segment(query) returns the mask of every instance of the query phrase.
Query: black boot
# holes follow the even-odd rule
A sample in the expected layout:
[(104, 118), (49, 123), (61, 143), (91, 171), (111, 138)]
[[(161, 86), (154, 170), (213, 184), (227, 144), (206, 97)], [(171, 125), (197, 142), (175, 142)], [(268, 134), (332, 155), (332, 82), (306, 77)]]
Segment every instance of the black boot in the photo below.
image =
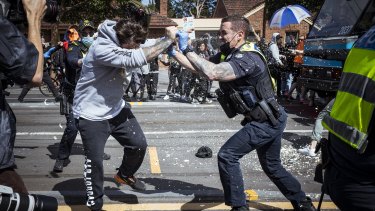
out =
[(249, 211), (250, 210), (248, 206), (246, 204), (245, 206), (235, 207), (232, 208), (231, 211)]
[(53, 170), (54, 172), (58, 173), (62, 172), (64, 167), (65, 167), (71, 162), (69, 158), (65, 159), (56, 159), (56, 160)]
[(312, 205), (312, 201), (311, 198), (307, 197), (305, 197), (307, 198), (301, 201), (297, 204), (293, 204), (294, 210), (297, 211), (316, 211), (316, 210), (313, 204)]

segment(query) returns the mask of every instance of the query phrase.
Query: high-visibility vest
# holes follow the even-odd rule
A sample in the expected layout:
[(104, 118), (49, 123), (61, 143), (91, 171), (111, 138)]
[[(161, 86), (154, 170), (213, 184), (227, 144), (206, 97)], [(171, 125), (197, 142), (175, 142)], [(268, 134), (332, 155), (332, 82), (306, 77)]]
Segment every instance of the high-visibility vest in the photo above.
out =
[[(273, 90), (276, 91), (276, 81), (271, 75), (269, 69), (267, 65), (267, 61), (265, 57), (258, 48), (255, 44), (256, 43), (250, 42), (246, 42), (246, 43), (242, 45), (239, 51), (242, 52), (252, 52), (258, 54), (264, 62), (266, 68), (268, 72), (268, 74), (272, 83)], [(226, 57), (226, 55), (222, 54), (221, 55), (220, 61), (222, 62), (225, 61)]]
[(358, 40), (356, 44), (349, 53), (345, 63), (334, 105), (333, 106), (330, 115), (326, 115), (322, 122), (323, 126), (340, 139), (361, 153), (365, 150), (368, 143), (368, 137), (369, 131), (374, 129), (369, 127), (374, 114), (375, 104), (375, 26), (374, 26)]

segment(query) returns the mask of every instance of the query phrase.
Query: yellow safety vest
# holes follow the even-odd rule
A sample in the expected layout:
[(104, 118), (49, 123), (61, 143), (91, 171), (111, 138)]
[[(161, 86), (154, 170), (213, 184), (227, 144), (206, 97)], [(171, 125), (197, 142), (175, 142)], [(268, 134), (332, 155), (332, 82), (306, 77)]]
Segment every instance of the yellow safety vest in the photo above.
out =
[(334, 105), (330, 114), (325, 116), (322, 123), (324, 127), (343, 141), (361, 153), (365, 150), (368, 143), (368, 136), (371, 119), (374, 115), (375, 103), (375, 43), (370, 41), (375, 38), (375, 26), (367, 33), (370, 33), (361, 37), (349, 53), (345, 63)]
[[(261, 56), (262, 60), (263, 60), (268, 72), (268, 74), (271, 80), (272, 84), (273, 90), (276, 91), (276, 81), (271, 75), (268, 67), (267, 64), (265, 56), (259, 51), (255, 45), (255, 43), (251, 42), (246, 42), (245, 44), (241, 46), (240, 51), (241, 52), (251, 52), (256, 53)], [(221, 56), (220, 61), (223, 62), (225, 61), (226, 57), (224, 54), (221, 54)]]

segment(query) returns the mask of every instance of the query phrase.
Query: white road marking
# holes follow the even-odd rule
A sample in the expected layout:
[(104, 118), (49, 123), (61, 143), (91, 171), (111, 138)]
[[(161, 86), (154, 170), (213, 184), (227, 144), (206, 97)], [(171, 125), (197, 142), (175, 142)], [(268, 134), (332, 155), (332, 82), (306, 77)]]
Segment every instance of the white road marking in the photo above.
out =
[[(177, 131), (154, 131), (144, 132), (144, 134), (149, 135), (155, 135), (174, 134), (192, 134), (201, 133), (199, 134), (206, 133), (234, 133), (238, 131), (239, 130), (232, 130), (226, 129), (224, 130), (201, 130)], [(42, 136), (55, 135), (61, 135), (64, 133), (62, 132), (17, 132), (17, 136), (34, 136), (38, 135)], [(313, 131), (311, 130), (285, 130), (284, 133), (310, 133)], [(325, 130), (324, 130), (323, 132), (329, 132)]]

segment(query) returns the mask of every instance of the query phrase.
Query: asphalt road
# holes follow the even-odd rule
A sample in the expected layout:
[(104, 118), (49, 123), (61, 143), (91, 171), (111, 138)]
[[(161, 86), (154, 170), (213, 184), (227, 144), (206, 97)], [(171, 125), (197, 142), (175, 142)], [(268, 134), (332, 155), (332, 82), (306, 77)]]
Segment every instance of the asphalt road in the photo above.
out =
[[(196, 105), (162, 100), (167, 84), (167, 71), (161, 69), (159, 79), (159, 92), (156, 101), (132, 103), (133, 111), (144, 131), (149, 145), (145, 159), (137, 175), (147, 185), (147, 190), (143, 192), (137, 192), (126, 186), (118, 187), (113, 180), (113, 176), (122, 159), (122, 148), (111, 136), (106, 145), (105, 152), (113, 156), (110, 160), (104, 161), (105, 171), (105, 210), (230, 210), (223, 203), (223, 194), (218, 172), (217, 161), (217, 153), (221, 145), (241, 127), (240, 122), (243, 118), (237, 117), (228, 120), (217, 101), (210, 104)], [(83, 181), (83, 165), (84, 159), (81, 139), (79, 135), (73, 147), (73, 152), (70, 158), (72, 162), (65, 168), (63, 173), (58, 174), (51, 172), (56, 158), (59, 143), (65, 127), (65, 117), (59, 115), (59, 105), (52, 100), (41, 95), (38, 89), (32, 89), (25, 98), (24, 103), (20, 103), (16, 100), (21, 88), (14, 87), (8, 90), (12, 94), (7, 98), (17, 117), (17, 134), (15, 148), (16, 162), (18, 166), (17, 172), (21, 175), (31, 193), (55, 196), (59, 202), (59, 210), (87, 210), (84, 205), (85, 189)], [(309, 143), (314, 120), (320, 109), (311, 107), (294, 102), (280, 101), (288, 111), (288, 121), (286, 129), (283, 135), (281, 155), (284, 166), (289, 171), (300, 181), (303, 189), (316, 203), (319, 199), (321, 185), (313, 181), (315, 165), (319, 162), (319, 157), (311, 158), (298, 154), (297, 149)], [(255, 152), (252, 152), (241, 159), (242, 172), (244, 176), (245, 188), (250, 190), (249, 203), (252, 210), (278, 210), (291, 209), (291, 206), (261, 169)], [(213, 158), (198, 158), (194, 155), (200, 146), (209, 146), (213, 152)], [(327, 196), (323, 204), (324, 210), (336, 209)], [(215, 82), (212, 91), (218, 86)]]

